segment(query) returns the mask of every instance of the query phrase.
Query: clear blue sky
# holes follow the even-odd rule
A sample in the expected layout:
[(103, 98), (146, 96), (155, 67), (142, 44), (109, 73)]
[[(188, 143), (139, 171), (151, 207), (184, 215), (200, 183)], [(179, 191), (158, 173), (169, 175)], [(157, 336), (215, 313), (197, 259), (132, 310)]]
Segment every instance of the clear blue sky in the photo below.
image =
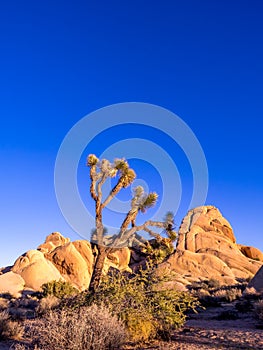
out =
[[(57, 204), (53, 182), (54, 167), (57, 151), (68, 130), (80, 119), (90, 112), (110, 104), (131, 101), (151, 103), (168, 109), (180, 116), (195, 133), (204, 150), (208, 164), (210, 184), (207, 203), (217, 206), (232, 225), (238, 242), (255, 246), (263, 250), (262, 230), (263, 224), (263, 173), (262, 169), (263, 91), (263, 2), (259, 0), (246, 0), (126, 1), (61, 1), (25, 1), (12, 0), (0, 3), (1, 63), (0, 112), (1, 118), (0, 141), (1, 173), (0, 266), (11, 264), (23, 251), (37, 247), (51, 231), (58, 231), (74, 240), (80, 238), (66, 223)], [(95, 152), (102, 144), (96, 140), (93, 148)], [(176, 219), (179, 224), (183, 214)]]

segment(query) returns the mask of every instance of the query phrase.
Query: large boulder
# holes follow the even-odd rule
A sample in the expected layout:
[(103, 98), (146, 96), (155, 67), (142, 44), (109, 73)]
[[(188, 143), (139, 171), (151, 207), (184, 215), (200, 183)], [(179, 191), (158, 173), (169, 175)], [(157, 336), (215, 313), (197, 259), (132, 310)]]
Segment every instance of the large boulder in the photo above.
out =
[(29, 288), (35, 290), (41, 290), (42, 284), (55, 280), (63, 279), (61, 275), (54, 265), (44, 257), (43, 253), (37, 250), (31, 250), (19, 257), (15, 262), (11, 270), (15, 273), (21, 276), (25, 282), (25, 288)]
[(94, 259), (90, 243), (85, 240), (79, 240), (67, 243), (57, 247), (53, 250), (45, 254), (46, 259), (50, 261), (53, 264), (63, 277), (64, 279), (72, 284), (80, 290), (84, 290), (88, 288), (90, 281), (93, 268), (93, 261)]
[(185, 280), (186, 284), (194, 280), (205, 280), (215, 278), (222, 284), (232, 284), (236, 283), (241, 279), (245, 279), (253, 277), (263, 263), (250, 258), (244, 255), (237, 244), (231, 225), (222, 215), (218, 209), (213, 206), (203, 206), (189, 211), (187, 215), (183, 220), (179, 230), (178, 241), (176, 251), (163, 263), (159, 265), (158, 269), (160, 272), (168, 269), (171, 273), (180, 273)]
[(242, 254), (251, 259), (252, 259), (263, 262), (263, 253), (258, 249), (250, 246), (240, 245), (239, 243), (238, 247), (240, 250)]
[(19, 297), (24, 288), (25, 284), (25, 282), (23, 278), (18, 274), (11, 271), (8, 272), (1, 275), (0, 276), (0, 293), (9, 293), (13, 296), (15, 297)]

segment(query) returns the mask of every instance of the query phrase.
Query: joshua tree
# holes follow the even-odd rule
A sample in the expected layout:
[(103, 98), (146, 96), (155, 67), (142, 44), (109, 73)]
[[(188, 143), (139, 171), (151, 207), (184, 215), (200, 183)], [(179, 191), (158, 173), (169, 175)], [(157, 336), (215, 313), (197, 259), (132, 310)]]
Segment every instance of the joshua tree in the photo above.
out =
[[(89, 290), (95, 291), (99, 284), (101, 279), (104, 262), (109, 253), (118, 248), (126, 246), (131, 246), (133, 241), (136, 241), (138, 236), (137, 231), (144, 231), (157, 238), (161, 236), (151, 228), (155, 227), (164, 229), (171, 240), (174, 240), (175, 236), (173, 229), (173, 215), (168, 213), (164, 221), (160, 222), (148, 220), (144, 224), (136, 225), (136, 219), (140, 211), (144, 213), (148, 208), (153, 207), (156, 203), (158, 196), (155, 192), (145, 194), (144, 189), (140, 186), (136, 187), (131, 201), (131, 208), (120, 225), (120, 229), (117, 234), (110, 236), (106, 236), (107, 231), (103, 224), (103, 220), (102, 216), (103, 210), (122, 189), (131, 185), (136, 177), (134, 170), (129, 167), (128, 162), (124, 159), (116, 159), (111, 163), (105, 159), (100, 160), (93, 154), (89, 154), (87, 161), (87, 165), (90, 170), (90, 192), (91, 196), (95, 202), (95, 221), (96, 227), (92, 234), (92, 242), (96, 247), (97, 253)], [(102, 200), (102, 186), (108, 178), (112, 178), (118, 176), (117, 184), (111, 190), (106, 199)]]

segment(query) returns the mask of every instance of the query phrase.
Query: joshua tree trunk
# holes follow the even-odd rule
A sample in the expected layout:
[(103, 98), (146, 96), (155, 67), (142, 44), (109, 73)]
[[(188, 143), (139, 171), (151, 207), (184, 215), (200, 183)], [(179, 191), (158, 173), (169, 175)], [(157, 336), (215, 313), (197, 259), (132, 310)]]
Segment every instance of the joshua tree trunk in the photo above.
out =
[(98, 250), (98, 254), (96, 259), (94, 267), (90, 284), (89, 289), (90, 291), (95, 292), (99, 285), (101, 278), (105, 260), (107, 256), (108, 252), (107, 248), (99, 245), (98, 247), (97, 245)]

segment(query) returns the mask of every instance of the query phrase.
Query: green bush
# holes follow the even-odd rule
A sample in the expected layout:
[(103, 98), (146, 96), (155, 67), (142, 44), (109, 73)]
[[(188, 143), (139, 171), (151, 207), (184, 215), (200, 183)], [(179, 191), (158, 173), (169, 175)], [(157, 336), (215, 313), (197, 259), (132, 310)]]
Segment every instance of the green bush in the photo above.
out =
[(73, 295), (78, 293), (78, 290), (74, 287), (68, 282), (60, 280), (58, 281), (53, 281), (49, 282), (42, 285), (42, 290), (44, 298), (45, 297), (50, 296), (54, 296), (58, 298), (64, 298), (62, 297)]
[(150, 241), (146, 241), (144, 246), (141, 247), (141, 252), (145, 253), (154, 263), (160, 263), (164, 261), (167, 256), (171, 255), (174, 251), (174, 249), (173, 240), (169, 238), (165, 238), (159, 235), (156, 235), (158, 236), (154, 239)]
[(145, 340), (159, 336), (168, 339), (172, 331), (184, 324), (187, 310), (194, 310), (199, 304), (196, 298), (192, 296), (187, 292), (181, 292), (174, 290), (161, 290), (160, 285), (162, 278), (155, 277), (153, 273), (153, 266), (149, 263), (146, 270), (140, 270), (136, 275), (128, 276), (120, 273), (119, 271), (115, 270), (109, 275), (105, 277), (95, 294), (87, 294), (87, 302), (90, 304), (94, 303), (106, 305), (112, 313), (116, 315), (119, 319), (123, 320), (127, 328), (132, 339), (137, 341), (141, 340)]

